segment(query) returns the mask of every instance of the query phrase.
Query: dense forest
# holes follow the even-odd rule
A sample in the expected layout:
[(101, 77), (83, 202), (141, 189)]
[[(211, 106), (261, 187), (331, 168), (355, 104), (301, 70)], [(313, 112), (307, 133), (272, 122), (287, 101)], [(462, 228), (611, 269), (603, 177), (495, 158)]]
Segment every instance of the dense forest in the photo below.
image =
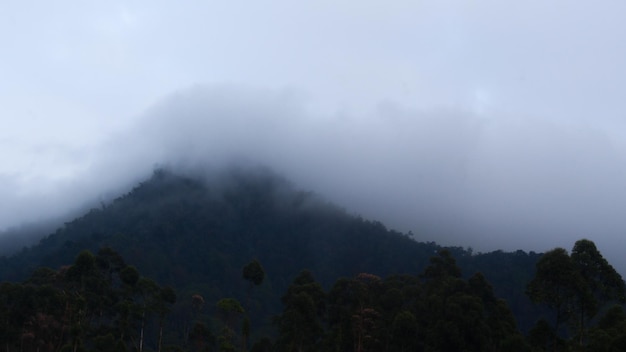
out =
[(416, 236), (390, 230), (380, 223), (352, 215), (309, 192), (298, 191), (285, 180), (266, 169), (233, 169), (210, 175), (182, 175), (162, 169), (127, 194), (64, 225), (32, 247), (0, 259), (0, 341), (5, 351), (380, 351), (483, 351), (622, 350), (626, 344), (626, 318), (622, 305), (625, 296), (624, 281), (588, 239), (576, 242), (570, 253), (561, 247), (543, 254), (525, 251), (480, 253), (457, 247), (444, 248), (432, 242), (420, 242)]

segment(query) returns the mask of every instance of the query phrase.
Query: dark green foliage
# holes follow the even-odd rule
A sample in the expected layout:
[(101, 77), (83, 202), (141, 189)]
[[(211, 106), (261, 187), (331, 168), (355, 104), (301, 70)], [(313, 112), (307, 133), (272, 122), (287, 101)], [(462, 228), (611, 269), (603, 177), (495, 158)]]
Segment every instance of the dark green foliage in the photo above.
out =
[[(53, 351), (59, 350), (82, 351), (122, 351), (130, 349), (142, 350), (146, 334), (144, 330), (153, 312), (163, 311), (162, 305), (171, 304), (175, 296), (171, 290), (159, 288), (153, 281), (139, 276), (135, 269), (114, 269), (121, 267), (128, 268), (120, 257), (110, 249), (104, 248), (95, 255), (88, 251), (82, 251), (71, 266), (63, 267), (58, 271), (42, 268), (34, 272), (32, 277), (21, 284), (3, 283), (0, 287), (0, 310), (2, 314), (3, 332), (0, 336), (3, 343), (3, 350), (10, 351), (22, 350)], [(121, 273), (131, 273), (139, 278), (131, 280), (122, 280)]]
[[(313, 271), (322, 286), (328, 289), (339, 276), (350, 277), (364, 271), (383, 277), (394, 274), (412, 274), (424, 271), (430, 257), (441, 248), (434, 243), (421, 243), (406, 235), (386, 229), (382, 224), (351, 216), (344, 211), (321, 200), (311, 193), (294, 190), (286, 181), (266, 170), (247, 170), (235, 169), (211, 176), (209, 182), (199, 177), (180, 176), (164, 170), (157, 170), (151, 179), (142, 183), (126, 195), (103, 207), (94, 209), (41, 240), (39, 244), (12, 257), (0, 260), (0, 280), (20, 281), (26, 279), (35, 268), (42, 266), (57, 268), (72, 261), (81, 250), (88, 249), (94, 252), (103, 247), (113, 248), (145, 275), (161, 283), (175, 287), (180, 292), (200, 292), (210, 303), (225, 297), (235, 297), (244, 302), (253, 326), (267, 325), (268, 317), (280, 311), (280, 296), (287, 288), (290, 277), (296, 276), (302, 267)], [(472, 255), (463, 249), (451, 248), (451, 252), (467, 270), (468, 275), (480, 270), (492, 284), (498, 296), (506, 298), (520, 317), (531, 312), (526, 327), (530, 326), (537, 316), (522, 292), (529, 278), (521, 268), (528, 268), (531, 273), (538, 256), (506, 253)], [(260, 276), (260, 269), (246, 275), (254, 281), (239, 280), (243, 268), (250, 264), (250, 257), (263, 264), (262, 270), (272, 274)], [(100, 269), (111, 275), (125, 269), (116, 258), (110, 258), (111, 267)], [(260, 280), (264, 283), (252, 294), (245, 286)], [(122, 276), (131, 284), (134, 276), (127, 272)], [(184, 309), (180, 301), (172, 308), (176, 312)]]
[(97, 352), (119, 352), (118, 347), (116, 343), (115, 337), (110, 332), (109, 334), (95, 337), (93, 341), (93, 347), (92, 351)]
[(571, 257), (576, 270), (580, 277), (580, 285), (576, 296), (577, 318), (574, 324), (578, 329), (578, 334), (579, 344), (583, 345), (586, 339), (586, 333), (589, 322), (595, 317), (601, 307), (610, 302), (620, 302), (624, 303), (626, 294), (626, 287), (622, 278), (600, 253), (593, 242), (585, 239), (576, 242), (572, 250)]
[(557, 331), (563, 322), (569, 319), (570, 309), (581, 283), (581, 278), (566, 250), (561, 248), (556, 248), (544, 254), (537, 263), (536, 267), (537, 269), (535, 278), (528, 284), (528, 296), (535, 302), (544, 303), (555, 312), (554, 326)]
[[(430, 260), (431, 264), (421, 275), (395, 275), (384, 279), (376, 275), (361, 273), (350, 279), (338, 279), (328, 295), (307, 269), (297, 275), (282, 298), (283, 312), (274, 319), (277, 327), (276, 344), (265, 337), (253, 345), (252, 351), (499, 351), (562, 350), (567, 345), (543, 319), (530, 331), (527, 343), (517, 329), (515, 321), (505, 302), (495, 296), (491, 285), (480, 272), (465, 280), (451, 253), (444, 250)], [(145, 350), (144, 343), (161, 351), (164, 319), (176, 300), (176, 293), (169, 287), (160, 287), (153, 281), (142, 276), (106, 249), (95, 256), (89, 252), (80, 252), (73, 265), (56, 272), (49, 269), (39, 269), (23, 284), (3, 283), (0, 287), (0, 296), (3, 330), (0, 336), (8, 351), (21, 350), (53, 351), (62, 346), (60, 350), (81, 351), (104, 351)], [(217, 321), (203, 321), (204, 297), (194, 293), (189, 301), (194, 317), (185, 338), (171, 341), (164, 351), (245, 351), (252, 328), (242, 306), (236, 298), (223, 298), (215, 304)], [(589, 334), (587, 347), (595, 351), (619, 351), (625, 341), (626, 316), (619, 305), (608, 310)], [(123, 269), (110, 271), (114, 261)], [(133, 279), (123, 279), (124, 273)]]
[(452, 247), (452, 252), (463, 272), (470, 275), (480, 271), (492, 285), (495, 296), (505, 299), (509, 307), (513, 311), (520, 329), (525, 332), (529, 331), (539, 317), (551, 316), (546, 308), (532, 303), (529, 297), (525, 294), (527, 285), (535, 275), (535, 264), (542, 255), (533, 252), (527, 253), (520, 250), (510, 253), (499, 251), (469, 255), (467, 251)]
[[(518, 331), (512, 315), (505, 303), (494, 296), (491, 287), (481, 274), (477, 274), (467, 281), (461, 278), (460, 272), (449, 252), (442, 251), (420, 277), (407, 275), (394, 276), (384, 279), (372, 274), (362, 273), (351, 279), (338, 279), (327, 296), (327, 311), (315, 314), (313, 309), (322, 306), (324, 300), (314, 301), (310, 296), (301, 294), (304, 290), (299, 286), (312, 280), (307, 273), (296, 278), (290, 289), (292, 301), (285, 300), (285, 310), (277, 320), (280, 328), (277, 346), (282, 351), (312, 350), (367, 351), (499, 351), (504, 349), (525, 351), (524, 338)], [(297, 337), (294, 331), (306, 331), (310, 337), (306, 343)], [(317, 297), (324, 297), (318, 292)]]
[[(420, 244), (399, 233), (389, 231), (380, 224), (353, 217), (309, 193), (296, 191), (285, 181), (267, 171), (245, 171), (235, 170), (213, 178), (209, 184), (197, 179), (174, 175), (166, 171), (157, 171), (152, 179), (141, 184), (128, 194), (103, 208), (95, 209), (66, 225), (42, 240), (40, 244), (0, 263), (0, 280), (22, 281), (36, 268), (42, 266), (56, 268), (71, 261), (84, 248), (94, 252), (103, 247), (110, 247), (127, 259), (137, 270), (159, 282), (174, 287), (180, 292), (199, 292), (211, 303), (225, 297), (234, 297), (245, 303), (252, 326), (268, 325), (270, 316), (280, 311), (280, 296), (288, 286), (289, 278), (294, 277), (303, 266), (314, 270), (323, 286), (329, 287), (338, 275), (352, 275), (364, 271), (384, 275), (401, 272), (409, 273), (421, 270), (429, 255), (438, 247), (434, 244)], [(111, 258), (111, 268), (102, 268), (109, 276), (124, 271), (121, 275), (124, 283), (131, 286), (138, 278), (131, 268), (122, 267)], [(182, 323), (184, 306), (179, 302), (172, 308)], [(243, 268), (251, 264), (245, 274), (251, 281), (240, 280)], [(262, 283), (252, 294), (246, 285)], [(266, 269), (272, 276), (261, 275)], [(249, 259), (256, 258), (257, 266)]]
[[(9, 258), (0, 258), (0, 281), (22, 282), (29, 278), (28, 287), (63, 288), (74, 300), (64, 336), (70, 348), (94, 348), (95, 337), (106, 342), (110, 333), (121, 347), (139, 349), (142, 340), (152, 351), (181, 345), (186, 350), (192, 349), (190, 334), (200, 322), (214, 335), (214, 342), (201, 348), (236, 349), (270, 335), (280, 349), (289, 343), (324, 350), (422, 350), (430, 349), (451, 350), (462, 345), (467, 351), (487, 347), (506, 351), (520, 339), (509, 306), (526, 332), (542, 314), (523, 293), (533, 276), (539, 253), (476, 253), (457, 247), (444, 249), (434, 243), (419, 243), (410, 236), (386, 229), (382, 224), (352, 216), (306, 192), (297, 192), (285, 181), (265, 170), (236, 170), (205, 180), (175, 175), (162, 170), (124, 196), (65, 225), (33, 247)], [(587, 328), (607, 298), (617, 297), (609, 286), (619, 288), (621, 278), (603, 288), (590, 288), (590, 295), (570, 297), (568, 302), (600, 302), (595, 306), (585, 303), (582, 317)], [(217, 302), (225, 296), (242, 302), (243, 313), (231, 324), (221, 323)], [(11, 339), (20, 335), (25, 322), (13, 310), (2, 324), (0, 339)], [(281, 328), (288, 337), (289, 321), (304, 325), (307, 337), (298, 342), (278, 334)], [(8, 284), (4, 298), (20, 296), (16, 301), (24, 307), (41, 307), (15, 287)], [(51, 310), (48, 315), (64, 313), (63, 296), (41, 292)], [(602, 270), (589, 273), (588, 283), (610, 271), (600, 260)], [(282, 312), (283, 325), (271, 328), (270, 317)], [(411, 314), (416, 321), (416, 340), (407, 338), (413, 330)], [(581, 264), (593, 253), (584, 249)], [(193, 305), (195, 295), (207, 303)], [(61, 267), (77, 259), (74, 267)], [(0, 309), (10, 310), (14, 300)], [(562, 310), (563, 320), (572, 310)], [(298, 274), (302, 268), (309, 268), (309, 273)], [(156, 282), (176, 290), (159, 288)], [(56, 269), (35, 269), (42, 266)]]
[(123, 283), (131, 287), (136, 285), (139, 279), (139, 273), (137, 269), (135, 267), (131, 266), (126, 266), (125, 268), (120, 271), (120, 278)]
[[(244, 347), (245, 340), (243, 332), (239, 331), (240, 322), (244, 315), (245, 311), (237, 299), (231, 298), (225, 298), (217, 301), (217, 310), (218, 316), (222, 324), (220, 334), (218, 337), (219, 351), (232, 351)], [(237, 348), (235, 347), (239, 345), (239, 337), (241, 337), (241, 343), (242, 345)]]
[(439, 251), (439, 255), (430, 258), (430, 265), (426, 269), (422, 277), (428, 280), (432, 280), (438, 283), (440, 279), (449, 278), (461, 278), (461, 269), (456, 265), (456, 261), (449, 250), (445, 249)]
[(401, 352), (406, 351), (414, 351), (419, 347), (419, 342), (416, 337), (418, 334), (418, 321), (412, 312), (406, 310), (397, 314), (393, 320), (391, 332), (391, 345), (392, 350)]
[(323, 335), (322, 319), (325, 312), (325, 294), (320, 284), (316, 282), (312, 275), (309, 271), (302, 271), (294, 280), (283, 297), (282, 300), (284, 307), (283, 313), (274, 320), (278, 327), (279, 335), (276, 345), (278, 351), (317, 351)]
[(240, 303), (234, 298), (225, 298), (217, 301), (217, 306), (219, 314), (223, 322), (229, 325), (233, 325), (233, 320), (240, 316), (244, 313), (244, 310)]
[(268, 338), (262, 338), (252, 346), (250, 352), (272, 352), (273, 350), (273, 346), (271, 340)]
[(254, 260), (248, 264), (243, 268), (243, 272), (242, 277), (257, 286), (262, 283), (265, 276), (265, 273), (262, 266), (257, 260)]
[(558, 341), (558, 337), (554, 331), (551, 325), (544, 319), (540, 319), (533, 328), (529, 331), (528, 336), (528, 342), (533, 349), (539, 351), (549, 351), (553, 349), (555, 342), (555, 340)]
[(215, 338), (208, 327), (204, 323), (200, 322), (196, 322), (191, 330), (189, 334), (189, 340), (191, 347), (193, 351), (201, 351), (212, 350), (212, 348), (215, 344)]
[(460, 268), (456, 267), (456, 263), (448, 251), (441, 251), (437, 257), (432, 258), (431, 263), (422, 276), (425, 280), (423, 293), (424, 297), (418, 304), (423, 315), (425, 324), (423, 331), (426, 351), (477, 351), (500, 350), (506, 342), (520, 337), (515, 321), (510, 311), (504, 302), (496, 298), (490, 285), (480, 273), (476, 274), (466, 281), (460, 278)]
[[(550, 331), (553, 339), (553, 349), (557, 349), (561, 343), (559, 335), (564, 333), (559, 330), (560, 324), (567, 322), (574, 338), (570, 341), (570, 345), (576, 345), (580, 350), (586, 345), (600, 346), (617, 338), (613, 335), (610, 339), (606, 330), (601, 328), (592, 330), (592, 335), (588, 337), (588, 331), (592, 320), (603, 307), (612, 302), (623, 302), (626, 294), (626, 287), (622, 278), (608, 262), (601, 255), (592, 241), (584, 239), (576, 242), (572, 250), (571, 256), (561, 247), (548, 252), (538, 261), (536, 275), (534, 279), (528, 284), (528, 293), (532, 300), (539, 303), (543, 303), (553, 309), (556, 314), (554, 328)], [(532, 332), (531, 340), (534, 344), (543, 346), (542, 336), (548, 336), (548, 331), (543, 320)], [(615, 311), (608, 311), (615, 316), (619, 316)], [(609, 319), (614, 321), (619, 319)]]
[(621, 306), (615, 305), (608, 310), (603, 317), (601, 317), (596, 326), (589, 331), (589, 342), (588, 346), (589, 350), (604, 352), (607, 351), (623, 351), (625, 346), (624, 344), (626, 337), (626, 316), (622, 307)]

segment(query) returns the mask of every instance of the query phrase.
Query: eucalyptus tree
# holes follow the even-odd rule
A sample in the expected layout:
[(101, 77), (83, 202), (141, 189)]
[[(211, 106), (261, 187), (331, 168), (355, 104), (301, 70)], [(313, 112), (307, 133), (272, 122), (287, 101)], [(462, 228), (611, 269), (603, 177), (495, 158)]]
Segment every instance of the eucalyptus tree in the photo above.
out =
[(234, 298), (225, 298), (218, 301), (217, 304), (218, 316), (222, 322), (223, 326), (220, 336), (218, 338), (220, 351), (234, 351), (235, 349), (236, 327), (239, 321), (245, 313), (245, 311), (238, 300)]
[[(242, 269), (242, 278), (250, 282), (247, 295), (248, 297), (247, 307), (248, 311), (252, 310), (252, 290), (254, 286), (258, 286), (262, 284), (265, 277), (265, 272), (262, 266), (258, 260), (254, 259), (249, 263)], [(248, 338), (250, 334), (250, 318), (248, 314), (246, 317), (244, 317), (242, 328), (242, 348), (245, 352), (246, 348), (246, 343)]]
[(279, 336), (276, 344), (279, 351), (291, 352), (292, 351), (315, 351), (319, 350), (319, 345), (323, 337), (324, 331), (322, 319), (324, 317), (326, 308), (326, 296), (320, 284), (316, 282), (312, 275), (309, 271), (304, 270), (297, 276), (289, 287), (286, 294), (282, 298), (284, 309), (281, 315), (278, 316), (275, 321), (279, 331)]
[(567, 322), (575, 333), (578, 345), (583, 346), (586, 342), (590, 321), (609, 304), (617, 302), (624, 302), (626, 297), (626, 286), (622, 278), (600, 253), (593, 242), (585, 238), (576, 242), (570, 255), (564, 248), (557, 248), (545, 253), (536, 264), (536, 274), (527, 287), (527, 293), (533, 302), (545, 304), (556, 312), (556, 317), (554, 327), (554, 349), (556, 349), (560, 326)]
[(572, 260), (580, 280), (580, 287), (577, 293), (575, 305), (577, 309), (577, 316), (573, 323), (578, 327), (578, 332), (579, 344), (583, 344), (585, 339), (585, 335), (589, 321), (595, 317), (600, 309), (610, 302), (619, 302), (623, 303), (626, 297), (626, 287), (622, 278), (617, 272), (600, 253), (593, 242), (587, 239), (583, 239), (576, 242), (572, 250), (571, 255)]
[(544, 303), (555, 312), (554, 329), (554, 344), (556, 347), (558, 333), (559, 329), (563, 323), (569, 320), (570, 311), (577, 294), (580, 289), (582, 281), (580, 275), (576, 269), (571, 258), (565, 249), (561, 248), (556, 248), (545, 253), (539, 260), (536, 265), (536, 272), (535, 276), (527, 286), (527, 293), (531, 300), (536, 303)]

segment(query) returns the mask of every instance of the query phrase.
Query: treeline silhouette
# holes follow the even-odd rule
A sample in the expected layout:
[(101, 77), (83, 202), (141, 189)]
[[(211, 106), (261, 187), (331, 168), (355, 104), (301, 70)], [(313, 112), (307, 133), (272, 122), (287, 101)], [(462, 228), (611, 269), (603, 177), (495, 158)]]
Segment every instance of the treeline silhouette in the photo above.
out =
[[(580, 284), (567, 288), (571, 294), (560, 301), (559, 322), (555, 321), (554, 301), (528, 284), (537, 280), (542, 254), (524, 251), (480, 253), (457, 247), (444, 248), (433, 242), (420, 242), (416, 236), (386, 229), (381, 223), (354, 216), (308, 192), (297, 191), (285, 180), (266, 169), (233, 169), (209, 175), (182, 175), (166, 170), (155, 170), (154, 175), (127, 194), (68, 223), (33, 246), (11, 256), (0, 258), (0, 279), (5, 282), (2, 287), (3, 316), (15, 315), (19, 305), (13, 298), (22, 297), (32, 315), (23, 314), (25, 320), (11, 321), (2, 339), (7, 350), (47, 350), (70, 349), (103, 350), (107, 346), (116, 350), (175, 350), (336, 350), (340, 351), (477, 350), (507, 350), (556, 347), (597, 345), (601, 334), (605, 345), (617, 342), (621, 310), (607, 308), (619, 300), (621, 277), (614, 275), (597, 250), (585, 242), (586, 256), (567, 255), (574, 268), (564, 273)], [(581, 257), (591, 257), (604, 269), (597, 271), (579, 270)], [(598, 289), (604, 277), (611, 277), (613, 290)], [(108, 297), (108, 301), (87, 302), (85, 297)], [(289, 331), (301, 321), (311, 325)], [(74, 269), (79, 261), (90, 270)], [(51, 328), (48, 335), (34, 325)], [(614, 319), (607, 323), (605, 312)]]

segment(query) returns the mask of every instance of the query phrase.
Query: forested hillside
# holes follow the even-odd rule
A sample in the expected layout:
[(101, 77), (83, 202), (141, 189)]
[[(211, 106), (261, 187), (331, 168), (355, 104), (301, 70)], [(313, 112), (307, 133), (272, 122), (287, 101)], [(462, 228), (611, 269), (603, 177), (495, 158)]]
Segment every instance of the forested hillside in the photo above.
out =
[[(118, 276), (127, 264), (151, 282), (150, 288), (172, 287), (178, 299), (169, 301), (167, 319), (160, 323), (151, 319), (149, 348), (156, 349), (156, 325), (165, 324), (165, 341), (172, 345), (187, 346), (194, 335), (199, 345), (219, 346), (218, 336), (241, 348), (247, 340), (286, 346), (321, 344), (342, 346), (340, 350), (350, 350), (348, 345), (359, 344), (362, 350), (413, 350), (450, 340), (451, 346), (438, 350), (451, 350), (468, 341), (468, 336), (445, 337), (444, 331), (464, 328), (433, 327), (428, 322), (468, 318), (444, 302), (433, 302), (434, 297), (457, 297), (458, 310), (475, 309), (478, 339), (470, 350), (480, 350), (486, 346), (493, 350), (503, 350), (502, 344), (518, 341), (537, 321), (548, 313), (547, 307), (533, 304), (526, 295), (527, 286), (534, 277), (540, 254), (522, 252), (473, 253), (462, 248), (444, 248), (432, 242), (419, 242), (413, 236), (389, 230), (380, 223), (356, 217), (308, 192), (296, 190), (285, 180), (265, 169), (233, 169), (219, 174), (186, 176), (158, 169), (152, 177), (125, 195), (66, 224), (34, 246), (0, 261), (0, 281), (25, 282), (38, 267), (49, 267), (53, 281), (28, 281), (40, 286), (51, 285), (63, 290), (68, 284), (80, 293), (85, 287), (76, 288), (76, 278), (67, 281), (63, 267), (79, 261), (102, 260), (102, 253), (116, 253), (125, 263), (118, 265)], [(145, 299), (134, 279), (107, 277), (101, 267), (101, 281), (116, 302), (131, 302), (140, 309)], [(288, 329), (298, 323), (290, 321), (290, 309), (304, 309), (299, 314), (314, 314), (321, 330), (311, 331), (315, 344), (293, 340)], [(399, 330), (377, 330), (380, 336), (368, 342), (362, 338), (371, 318)], [(262, 265), (262, 279), (257, 282), (242, 277), (242, 269), (251, 263)], [(122, 327), (117, 326), (108, 332), (127, 347), (138, 346), (136, 337), (116, 337)], [(395, 334), (412, 334), (419, 329), (420, 340), (389, 338)], [(118, 311), (99, 324), (110, 326), (123, 315)], [(357, 309), (361, 311), (361, 326), (349, 319)], [(315, 290), (306, 297), (298, 294), (301, 290)], [(205, 335), (215, 338), (212, 343), (202, 342)], [(354, 332), (355, 326), (360, 326), (362, 336)], [(497, 332), (494, 324), (507, 327)], [(425, 313), (426, 306), (438, 310)], [(92, 339), (101, 335), (91, 332)]]

